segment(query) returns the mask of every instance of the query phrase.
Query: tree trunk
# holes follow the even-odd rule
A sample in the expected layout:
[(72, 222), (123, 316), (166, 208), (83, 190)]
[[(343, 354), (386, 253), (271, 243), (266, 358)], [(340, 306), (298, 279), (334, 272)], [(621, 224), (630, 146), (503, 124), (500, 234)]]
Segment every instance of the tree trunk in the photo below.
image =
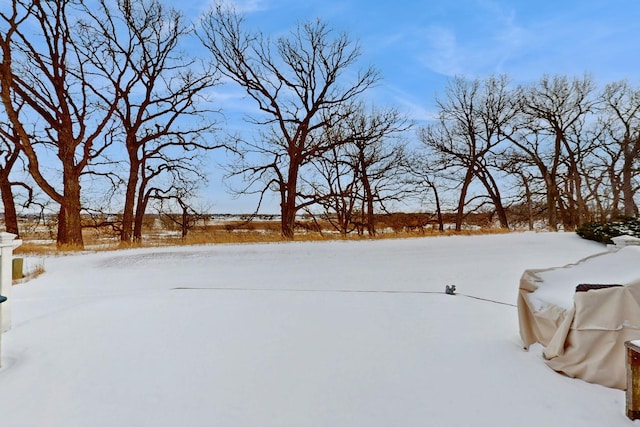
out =
[(464, 210), (468, 188), (472, 180), (473, 176), (473, 172), (471, 167), (469, 167), (466, 172), (464, 180), (462, 186), (456, 214), (456, 218), (455, 231), (461, 231), (463, 221), (464, 217)]
[(281, 233), (283, 238), (287, 240), (294, 240), (294, 232), (296, 213), (297, 182), (299, 165), (294, 163), (295, 159), (291, 158), (291, 162), (288, 173), (288, 180), (285, 185), (284, 192), (285, 193), (281, 198)]
[(367, 231), (369, 236), (376, 236), (374, 209), (374, 195), (372, 191), (367, 171), (368, 165), (364, 156), (364, 147), (359, 147), (359, 160), (361, 176), (361, 181), (363, 186), (366, 208), (365, 214)]
[(183, 207), (181, 229), (181, 235), (182, 239), (186, 238), (188, 233), (189, 225), (189, 218), (188, 209), (185, 205), (185, 207)]
[(445, 231), (444, 230), (444, 222), (443, 217), (439, 195), (438, 191), (435, 185), (432, 183), (430, 185), (434, 193), (434, 195), (436, 206), (436, 210), (438, 222), (438, 230), (441, 232)]
[(80, 250), (84, 249), (84, 244), (82, 234), (80, 209), (76, 209), (73, 207), (69, 207), (61, 206), (59, 211), (58, 220), (57, 245), (67, 248)]
[(365, 190), (366, 204), (366, 210), (365, 215), (367, 232), (369, 236), (376, 236), (375, 224), (374, 205), (373, 195), (371, 191), (370, 184), (365, 174), (363, 174), (363, 185)]
[(622, 181), (621, 185), (622, 189), (623, 201), (624, 216), (628, 217), (632, 217), (636, 215), (638, 211), (637, 205), (635, 204), (633, 187), (632, 182), (634, 174), (633, 173), (633, 162), (636, 158), (625, 156), (622, 173)]
[(136, 211), (133, 232), (133, 242), (136, 243), (140, 243), (142, 240), (142, 229), (144, 217), (144, 213), (145, 212), (141, 211), (140, 212)]
[(142, 230), (144, 219), (144, 217), (149, 198), (148, 195), (144, 195), (139, 193), (138, 197), (138, 201), (135, 212), (134, 221), (133, 238), (133, 242), (138, 243), (142, 241)]
[(483, 168), (481, 171), (476, 172), (476, 175), (483, 184), (493, 204), (501, 226), (503, 228), (508, 229), (509, 225), (507, 215), (501, 199), (501, 196), (498, 185), (491, 174)]
[(17, 214), (13, 197), (12, 188), (11, 184), (9, 180), (8, 174), (2, 173), (0, 175), (0, 193), (1, 193), (4, 210), (4, 214), (5, 228), (6, 232), (15, 234), (19, 236), (19, 229), (18, 225)]
[(130, 243), (132, 241), (134, 224), (134, 212), (138, 179), (139, 161), (129, 153), (129, 174), (128, 178), (123, 211), (122, 224), (122, 229), (120, 238), (122, 242)]
[(284, 239), (289, 240), (294, 240), (295, 214), (295, 208), (290, 208), (287, 204), (282, 206), (281, 213), (281, 234)]
[(81, 189), (78, 177), (70, 173), (65, 173), (63, 177), (64, 183), (64, 193), (63, 204), (60, 206), (58, 227), (57, 244), (72, 249), (84, 249), (84, 245), (82, 233), (81, 205), (80, 196)]
[(533, 205), (532, 194), (530, 186), (528, 182), (525, 177), (521, 175), (523, 179), (523, 184), (525, 191), (525, 202), (527, 207), (528, 227), (530, 231), (534, 231)]
[(557, 212), (556, 197), (554, 196), (554, 192), (555, 184), (546, 170), (543, 171), (544, 181), (546, 185), (546, 202), (548, 222), (548, 228), (554, 231), (558, 231), (558, 223)]

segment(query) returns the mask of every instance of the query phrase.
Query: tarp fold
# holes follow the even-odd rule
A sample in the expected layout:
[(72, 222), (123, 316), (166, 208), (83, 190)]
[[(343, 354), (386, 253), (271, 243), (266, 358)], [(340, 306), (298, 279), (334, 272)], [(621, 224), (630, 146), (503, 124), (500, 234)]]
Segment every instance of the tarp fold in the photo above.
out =
[[(543, 353), (547, 364), (553, 369), (572, 377), (614, 388), (626, 389), (625, 341), (640, 339), (640, 247), (623, 248), (618, 252), (627, 251), (624, 256), (636, 261), (639, 268), (637, 279), (615, 284), (623, 285), (574, 293), (573, 306), (566, 307), (551, 303), (546, 304), (533, 297), (540, 286), (544, 286), (543, 272), (552, 270), (526, 270), (521, 277), (518, 298), (518, 312), (521, 338), (526, 348), (537, 342), (544, 347)], [(607, 253), (602, 255), (618, 262), (620, 257), (613, 253)], [(575, 287), (581, 283), (567, 283), (562, 285)], [(613, 270), (610, 278), (617, 278)], [(582, 260), (587, 263), (597, 258)], [(563, 268), (576, 268), (574, 264)], [(600, 263), (604, 260), (600, 258), (596, 261)]]

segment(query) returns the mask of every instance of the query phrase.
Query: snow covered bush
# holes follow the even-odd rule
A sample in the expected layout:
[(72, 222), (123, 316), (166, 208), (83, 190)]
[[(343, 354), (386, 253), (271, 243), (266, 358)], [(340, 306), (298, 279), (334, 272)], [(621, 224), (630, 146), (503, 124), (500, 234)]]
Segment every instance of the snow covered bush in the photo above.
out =
[(576, 229), (576, 233), (583, 238), (600, 242), (607, 244), (612, 244), (612, 238), (622, 235), (629, 235), (640, 238), (640, 218), (625, 218), (614, 221), (604, 223), (596, 222), (585, 223)]

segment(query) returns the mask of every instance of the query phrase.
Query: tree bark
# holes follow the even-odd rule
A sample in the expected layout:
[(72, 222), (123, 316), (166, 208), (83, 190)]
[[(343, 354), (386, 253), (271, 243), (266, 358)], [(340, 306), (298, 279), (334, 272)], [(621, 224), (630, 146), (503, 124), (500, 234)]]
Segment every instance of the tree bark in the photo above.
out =
[(133, 240), (134, 243), (138, 243), (142, 241), (142, 229), (144, 222), (144, 217), (149, 198), (149, 194), (144, 194), (143, 189), (140, 190), (141, 193), (138, 198), (138, 203), (137, 201), (134, 217)]
[[(371, 185), (367, 174), (365, 165), (363, 163), (361, 169), (361, 178), (365, 197), (366, 207), (365, 218), (366, 216), (366, 225), (367, 231), (370, 236), (375, 236), (376, 234), (375, 226), (374, 203), (374, 196), (372, 192)], [(361, 162), (365, 162), (363, 158), (361, 158)]]
[(84, 244), (82, 232), (81, 203), (81, 187), (79, 181), (79, 177), (74, 176), (77, 174), (63, 173), (64, 187), (64, 195), (63, 202), (60, 207), (57, 242), (58, 246), (64, 246), (70, 249), (84, 249)]
[[(635, 202), (634, 197), (635, 193), (633, 188), (632, 181), (635, 175), (633, 171), (633, 165), (637, 158), (638, 150), (636, 149), (629, 155), (625, 154), (622, 173), (622, 183), (621, 181), (624, 215), (627, 217), (632, 217), (638, 215), (638, 208)], [(637, 142), (635, 146), (640, 146)]]
[(129, 151), (129, 171), (125, 196), (125, 200), (123, 209), (122, 224), (122, 229), (120, 239), (122, 242), (131, 243), (134, 235), (134, 214), (138, 182), (139, 177), (138, 174), (140, 162), (138, 161), (137, 156)]
[(296, 202), (297, 192), (297, 184), (299, 165), (295, 163), (296, 156), (291, 156), (291, 164), (289, 165), (288, 178), (285, 188), (285, 193), (282, 199), (281, 214), (281, 233), (283, 238), (287, 240), (293, 240), (294, 238), (295, 221), (297, 210)]
[(472, 168), (467, 168), (460, 193), (458, 205), (456, 213), (456, 218), (455, 231), (461, 231), (464, 218), (464, 209), (466, 202), (466, 198), (469, 186), (473, 178), (473, 173)]
[(9, 180), (8, 174), (0, 173), (0, 193), (1, 193), (4, 210), (4, 219), (6, 232), (15, 234), (19, 236), (19, 229), (16, 210), (11, 183)]

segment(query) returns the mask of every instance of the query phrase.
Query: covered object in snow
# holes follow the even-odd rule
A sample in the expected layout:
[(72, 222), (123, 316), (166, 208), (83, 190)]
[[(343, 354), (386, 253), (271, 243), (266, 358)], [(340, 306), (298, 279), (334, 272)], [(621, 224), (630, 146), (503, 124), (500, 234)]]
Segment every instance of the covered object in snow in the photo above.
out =
[[(615, 251), (610, 251), (583, 259), (576, 263), (564, 267), (540, 270), (526, 270), (521, 277), (518, 300), (518, 308), (520, 332), (525, 348), (537, 342), (544, 346), (544, 357), (550, 367), (569, 376), (610, 387), (626, 389), (625, 349), (624, 341), (640, 339), (640, 246), (628, 246)], [(580, 291), (576, 292), (577, 287), (584, 284), (606, 286), (581, 286)]]

